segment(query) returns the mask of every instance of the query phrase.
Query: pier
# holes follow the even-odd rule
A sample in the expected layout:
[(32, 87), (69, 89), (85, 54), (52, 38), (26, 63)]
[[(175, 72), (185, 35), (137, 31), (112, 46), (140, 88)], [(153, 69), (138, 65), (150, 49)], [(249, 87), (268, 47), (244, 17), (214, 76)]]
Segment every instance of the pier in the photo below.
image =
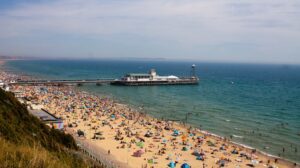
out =
[(23, 85), (30, 86), (45, 85), (54, 86), (73, 85), (77, 85), (79, 86), (85, 84), (94, 84), (98, 85), (107, 84), (117, 85), (130, 86), (141, 86), (162, 85), (193, 85), (198, 84), (198, 79), (196, 78), (179, 78), (178, 80), (160, 81), (126, 81), (118, 79), (106, 78), (102, 78), (104, 79), (86, 79), (80, 80), (82, 79), (76, 80), (22, 80), (12, 81), (7, 85)]
[(12, 81), (8, 84), (11, 85), (70, 85), (74, 84), (76, 85), (91, 84), (93, 83), (97, 85), (106, 84), (118, 85), (129, 86), (139, 86), (162, 85), (197, 85), (199, 81), (199, 79), (196, 75), (195, 69), (196, 65), (193, 64), (191, 68), (192, 68), (191, 72), (191, 76), (187, 77), (179, 77), (172, 75), (165, 76), (161, 76), (156, 73), (155, 69), (151, 69), (148, 73), (131, 73), (127, 74), (123, 77), (120, 79), (109, 78), (93, 79), (89, 79), (57, 80), (20, 80)]
[(107, 78), (104, 78), (100, 79), (87, 79), (65, 80), (19, 80), (10, 82), (9, 85), (69, 85), (76, 84), (74, 85), (91, 84), (95, 84), (99, 85), (104, 84), (109, 84), (113, 82), (118, 81), (118, 79)]

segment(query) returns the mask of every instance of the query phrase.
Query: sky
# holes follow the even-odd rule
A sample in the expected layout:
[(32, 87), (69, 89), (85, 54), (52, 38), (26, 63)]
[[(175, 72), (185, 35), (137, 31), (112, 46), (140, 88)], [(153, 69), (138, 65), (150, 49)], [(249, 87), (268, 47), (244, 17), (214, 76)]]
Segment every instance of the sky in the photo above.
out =
[(153, 59), (180, 60), (190, 60), (220, 62), (278, 63), (285, 63), (300, 64), (300, 0), (294, 0), (39, 0), (0, 0), (0, 55), (25, 56), (47, 58), (124, 58)]

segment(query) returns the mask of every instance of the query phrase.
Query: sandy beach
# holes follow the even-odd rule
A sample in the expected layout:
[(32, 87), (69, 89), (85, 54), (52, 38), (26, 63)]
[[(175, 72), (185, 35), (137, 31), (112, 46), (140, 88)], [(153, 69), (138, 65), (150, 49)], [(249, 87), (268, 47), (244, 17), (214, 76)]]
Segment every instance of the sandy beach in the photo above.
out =
[[(149, 167), (157, 168), (172, 167), (180, 167), (188, 165), (193, 168), (198, 167), (256, 167), (260, 168), (271, 167), (278, 167), (282, 168), (295, 167), (300, 166), (279, 158), (273, 157), (256, 150), (244, 147), (200, 129), (182, 125), (178, 123), (170, 121), (163, 121), (144, 114), (140, 113), (138, 109), (133, 109), (124, 104), (120, 104), (111, 99), (104, 96), (100, 97), (78, 90), (72, 86), (15, 86), (10, 90), (21, 92), (30, 100), (29, 104), (41, 105), (45, 109), (56, 116), (63, 119), (65, 130), (76, 138), (87, 143), (100, 151), (110, 159), (122, 165), (121, 167), (130, 167), (134, 168)], [(4, 81), (12, 80), (13, 75), (1, 72), (0, 79)]]

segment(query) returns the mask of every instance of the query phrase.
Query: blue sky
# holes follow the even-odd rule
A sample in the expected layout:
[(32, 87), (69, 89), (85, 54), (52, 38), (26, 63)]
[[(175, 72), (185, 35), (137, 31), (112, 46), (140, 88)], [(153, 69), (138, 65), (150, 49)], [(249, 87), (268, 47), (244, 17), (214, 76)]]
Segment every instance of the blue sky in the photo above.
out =
[(0, 55), (35, 56), (46, 58), (62, 58), (66, 57), (77, 58), (125, 58), (129, 57), (144, 58), (156, 58), (226, 62), (275, 63), (300, 63), (300, 0), (294, 0), (211, 0), (87, 0), (43, 0), (39, 1), (29, 0), (0, 0)]

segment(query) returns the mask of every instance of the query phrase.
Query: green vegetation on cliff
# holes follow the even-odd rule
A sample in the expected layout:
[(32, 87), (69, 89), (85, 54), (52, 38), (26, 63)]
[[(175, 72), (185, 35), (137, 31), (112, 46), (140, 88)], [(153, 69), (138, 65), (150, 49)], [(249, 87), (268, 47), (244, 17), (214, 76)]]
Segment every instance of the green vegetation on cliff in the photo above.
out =
[(75, 142), (71, 135), (68, 135), (60, 131), (50, 128), (44, 124), (38, 119), (30, 114), (27, 110), (25, 106), (18, 102), (12, 93), (7, 93), (0, 89), (0, 163), (0, 167), (77, 167), (92, 167), (93, 164), (87, 159), (82, 157), (81, 153), (77, 151), (77, 147)]

